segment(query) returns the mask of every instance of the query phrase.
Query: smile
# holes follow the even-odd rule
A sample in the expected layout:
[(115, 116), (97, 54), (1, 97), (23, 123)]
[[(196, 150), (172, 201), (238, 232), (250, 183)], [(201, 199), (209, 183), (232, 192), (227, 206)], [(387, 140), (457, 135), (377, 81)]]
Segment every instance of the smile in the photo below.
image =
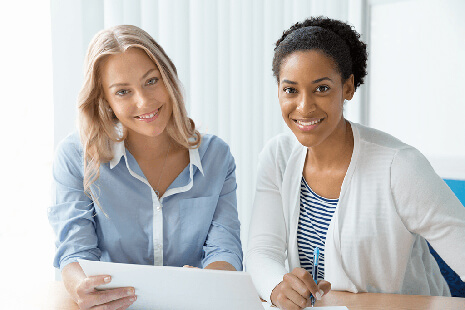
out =
[(140, 115), (135, 117), (137, 119), (141, 121), (147, 122), (151, 122), (158, 118), (159, 114), (159, 110), (160, 111), (162, 107), (161, 107), (156, 110), (152, 112)]
[(313, 129), (317, 127), (324, 119), (325, 118), (319, 118), (321, 119), (305, 120), (299, 120), (295, 119), (293, 120), (299, 128), (300, 129), (304, 131), (308, 131)]

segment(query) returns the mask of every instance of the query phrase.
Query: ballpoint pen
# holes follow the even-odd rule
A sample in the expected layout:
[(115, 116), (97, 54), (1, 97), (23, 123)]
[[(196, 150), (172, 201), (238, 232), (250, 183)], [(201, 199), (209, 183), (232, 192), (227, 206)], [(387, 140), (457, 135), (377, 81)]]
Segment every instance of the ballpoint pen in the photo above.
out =
[[(312, 275), (313, 279), (317, 284), (318, 265), (319, 261), (319, 256), (320, 252), (318, 247), (316, 247), (314, 248), (313, 257), (313, 262)], [(311, 300), (311, 304), (314, 308), (315, 298), (312, 293)]]

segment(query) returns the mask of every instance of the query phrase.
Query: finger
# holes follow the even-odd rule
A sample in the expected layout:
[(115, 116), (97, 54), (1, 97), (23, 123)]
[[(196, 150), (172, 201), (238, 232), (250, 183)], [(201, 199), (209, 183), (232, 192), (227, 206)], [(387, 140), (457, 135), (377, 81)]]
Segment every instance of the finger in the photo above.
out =
[(100, 305), (90, 308), (94, 310), (99, 310), (103, 309), (108, 310), (115, 310), (126, 309), (130, 306), (137, 300), (137, 296), (132, 296), (130, 297), (126, 297), (122, 299), (111, 301), (103, 305)]
[(325, 280), (322, 280), (318, 281), (318, 287), (321, 294), (321, 296), (323, 296), (327, 294), (331, 289), (331, 283)]
[(288, 300), (292, 302), (294, 305), (298, 306), (298, 309), (305, 308), (307, 304), (308, 298), (304, 297), (293, 289), (292, 288), (288, 288), (288, 289), (283, 290), (284, 295), (286, 296)]
[(102, 291), (97, 291), (93, 293), (89, 296), (91, 299), (91, 304), (94, 305), (101, 305), (106, 304), (111, 302), (128, 298), (134, 297), (135, 292), (134, 288), (130, 287), (126, 287), (124, 288), (119, 288)]
[[(276, 305), (282, 310), (300, 310), (304, 307), (301, 307), (288, 298), (287, 293), (290, 293), (283, 290), (277, 295), (276, 300)], [(299, 296), (303, 299), (303, 297), (299, 294), (296, 292), (292, 290), (293, 293)]]
[(78, 293), (80, 291), (84, 293), (89, 293), (94, 291), (96, 287), (102, 285), (107, 284), (111, 282), (111, 276), (107, 275), (101, 275), (97, 276), (93, 276), (85, 278), (80, 284), (78, 288)]
[(299, 277), (292, 273), (288, 273), (283, 276), (283, 281), (290, 287), (300, 295), (304, 298), (306, 299), (310, 296), (311, 292), (309, 290), (306, 285)]
[(295, 269), (291, 272), (304, 284), (305, 288), (309, 291), (308, 297), (311, 295), (316, 296), (314, 295), (318, 292), (318, 288), (317, 285), (309, 272), (302, 268), (293, 268)]

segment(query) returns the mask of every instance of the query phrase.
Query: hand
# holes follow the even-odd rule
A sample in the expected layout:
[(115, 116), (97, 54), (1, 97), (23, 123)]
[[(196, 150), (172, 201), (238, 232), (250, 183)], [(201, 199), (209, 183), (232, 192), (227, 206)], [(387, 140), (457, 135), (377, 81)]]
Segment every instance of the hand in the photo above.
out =
[(189, 268), (200, 269), (200, 268), (189, 265), (184, 265), (183, 268)]
[(311, 306), (310, 296), (313, 295), (317, 300), (321, 299), (323, 295), (327, 294), (331, 288), (331, 284), (324, 280), (319, 281), (317, 286), (310, 274), (304, 268), (294, 268), (293, 272), (283, 275), (283, 281), (278, 284), (273, 290), (271, 294), (271, 302), (283, 310), (299, 310), (309, 306)]
[(76, 288), (75, 295), (77, 300), (75, 300), (79, 307), (79, 309), (103, 309), (107, 310), (126, 309), (135, 302), (136, 298), (134, 288), (130, 287), (112, 289), (99, 291), (94, 288), (100, 285), (107, 284), (111, 281), (111, 276), (100, 275), (102, 276), (96, 276), (85, 278), (79, 282)]

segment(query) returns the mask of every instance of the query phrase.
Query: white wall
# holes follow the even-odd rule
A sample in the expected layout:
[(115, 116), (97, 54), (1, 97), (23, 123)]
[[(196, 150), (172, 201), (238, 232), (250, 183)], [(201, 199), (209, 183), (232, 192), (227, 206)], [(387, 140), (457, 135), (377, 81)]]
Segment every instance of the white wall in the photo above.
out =
[(464, 94), (465, 72), (465, 0), (406, 0), (404, 1), (371, 1), (369, 8), (369, 32), (370, 62), (368, 83), (369, 87), (369, 125), (387, 132), (415, 147), (425, 154), (442, 177), (465, 179), (465, 103)]

